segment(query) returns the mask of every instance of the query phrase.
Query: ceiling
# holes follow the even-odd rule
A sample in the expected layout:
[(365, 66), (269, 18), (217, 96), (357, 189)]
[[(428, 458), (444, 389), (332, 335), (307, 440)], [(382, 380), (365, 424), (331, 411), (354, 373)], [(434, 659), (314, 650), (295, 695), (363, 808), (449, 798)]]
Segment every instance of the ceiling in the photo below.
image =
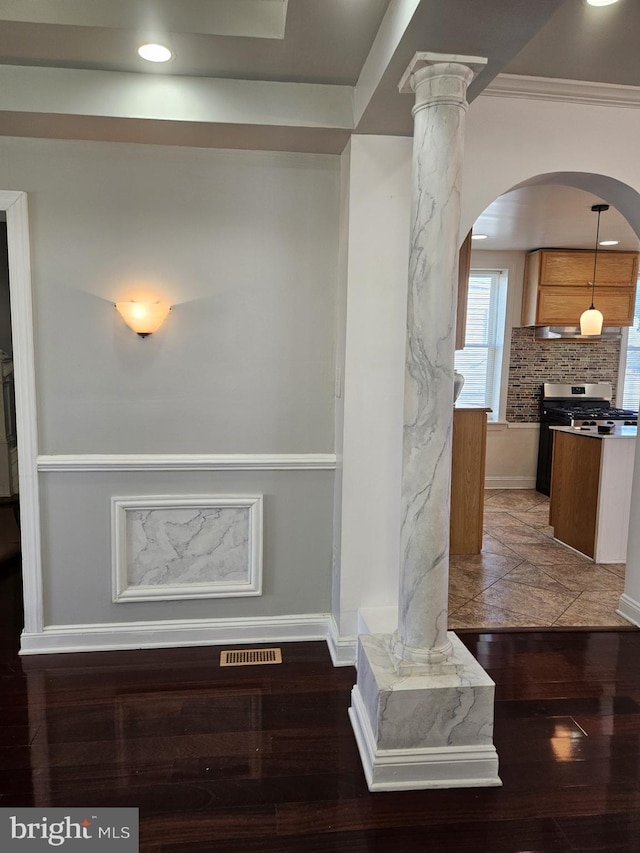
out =
[[(637, 35), (640, 31), (640, 2), (628, 0), (601, 9), (588, 6), (584, 0), (295, 0), (59, 0), (0, 0), (0, 135), (120, 141), (214, 147), (341, 153), (352, 132), (400, 135), (412, 134), (412, 95), (398, 94), (398, 82), (417, 50), (488, 57), (487, 65), (468, 89), (470, 102), (499, 75), (520, 75), (640, 87), (640, 64), (637, 60)], [(538, 245), (591, 245), (595, 226), (589, 206), (599, 200), (572, 188), (523, 187), (496, 201), (482, 216), (476, 228), (492, 233), (484, 248), (531, 248)], [(150, 65), (136, 55), (137, 45), (148, 40), (167, 42), (176, 56), (168, 65)], [(621, 240), (620, 248), (637, 247), (637, 241), (614, 210), (605, 221)]]
[[(182, 144), (339, 151), (351, 132), (411, 135), (412, 95), (399, 95), (397, 84), (415, 52), (426, 51), (488, 57), (488, 64), (468, 90), (471, 101), (501, 72), (640, 86), (640, 67), (636, 60), (636, 35), (640, 30), (640, 3), (628, 0), (599, 9), (580, 0), (291, 0), (55, 0), (0, 0), (0, 134), (165, 142)], [(146, 40), (167, 42), (176, 55), (170, 65), (154, 66), (137, 57), (136, 46)], [(158, 93), (167, 90), (170, 96), (164, 102)]]
[[(593, 204), (601, 203), (602, 199), (585, 191), (567, 186), (538, 185), (515, 189), (495, 200), (476, 221), (473, 228), (474, 234), (486, 234), (488, 239), (474, 242), (474, 249), (488, 251), (518, 250), (527, 251), (538, 248), (575, 248), (594, 249), (598, 215), (590, 210)], [(602, 213), (600, 223), (600, 240), (619, 240), (618, 245), (600, 249), (640, 251), (640, 241), (624, 217), (615, 208), (611, 207), (608, 211)]]

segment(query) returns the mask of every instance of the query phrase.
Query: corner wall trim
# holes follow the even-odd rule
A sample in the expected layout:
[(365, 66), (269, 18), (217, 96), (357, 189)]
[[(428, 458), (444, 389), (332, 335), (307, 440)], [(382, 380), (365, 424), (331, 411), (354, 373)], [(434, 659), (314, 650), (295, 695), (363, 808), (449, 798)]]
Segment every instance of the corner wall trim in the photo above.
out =
[(347, 666), (355, 666), (357, 657), (357, 636), (349, 636), (341, 637), (339, 631), (335, 618), (332, 615), (328, 620), (328, 624), (327, 643), (334, 667)]
[(18, 466), (20, 501), (22, 561), (25, 631), (39, 632), (44, 625), (39, 487), (36, 462), (38, 445), (34, 347), (29, 222), (27, 196), (25, 192), (0, 190), (0, 210), (6, 211), (8, 248), (10, 303), (15, 384), (17, 445), (19, 449)]
[(37, 470), (44, 472), (146, 471), (181, 471), (238, 470), (334, 470), (336, 466), (336, 454), (310, 453), (308, 454), (95, 454), (41, 455), (37, 457)]
[(144, 622), (61, 625), (48, 626), (38, 633), (22, 632), (20, 655), (31, 655), (70, 652), (126, 650), (216, 645), (225, 645), (237, 643), (267, 643), (327, 640), (329, 632), (329, 615), (324, 613), (252, 618), (154, 621)]
[(640, 627), (640, 603), (629, 596), (625, 593), (623, 593), (620, 599), (619, 606), (616, 613), (634, 625)]

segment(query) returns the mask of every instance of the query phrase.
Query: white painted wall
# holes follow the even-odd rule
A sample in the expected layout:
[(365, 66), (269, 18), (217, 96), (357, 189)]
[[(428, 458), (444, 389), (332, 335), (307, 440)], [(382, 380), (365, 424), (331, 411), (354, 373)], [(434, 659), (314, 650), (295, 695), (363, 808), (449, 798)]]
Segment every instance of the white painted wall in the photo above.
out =
[[(339, 251), (338, 270), (338, 285), (336, 293), (335, 325), (336, 333), (335, 374), (335, 403), (334, 407), (336, 468), (334, 482), (333, 520), (332, 574), (331, 595), (331, 611), (334, 619), (339, 619), (341, 590), (342, 512), (344, 414), (344, 389), (347, 299), (349, 249), (349, 228), (351, 167), (351, 140), (343, 152), (340, 159)], [(337, 624), (334, 630), (338, 631)]]
[[(18, 187), (30, 193), (40, 444), (41, 453), (257, 453), (330, 452), (333, 448), (333, 389), (334, 305), (337, 270), (338, 157), (238, 152), (95, 143), (1, 139), (0, 144), (0, 186)], [(133, 335), (113, 309), (113, 302), (150, 290), (175, 306), (162, 329), (144, 341)]]
[(640, 166), (634, 152), (640, 125), (640, 110), (583, 103), (570, 103), (483, 95), (474, 101), (468, 113), (463, 182), (463, 204), (461, 233), (466, 233), (483, 210), (499, 195), (536, 176), (561, 172), (575, 177), (571, 184), (601, 195), (625, 215), (636, 232), (640, 232), (640, 212), (637, 207)]
[(378, 604), (381, 597), (387, 605), (397, 601), (397, 576), (399, 557), (400, 503), (400, 480), (406, 315), (406, 287), (409, 241), (411, 140), (385, 137), (354, 136), (349, 150), (348, 258), (347, 273), (344, 390), (340, 589), (337, 618), (341, 635), (355, 635), (358, 608)]
[[(46, 625), (111, 624), (154, 621), (177, 620), (252, 618), (329, 612), (329, 604), (333, 471), (106, 472), (102, 473), (43, 474), (41, 487)], [(261, 596), (195, 600), (112, 603), (109, 518), (110, 500), (113, 495), (193, 495), (263, 494), (264, 502), (263, 590)]]
[(539, 425), (531, 423), (524, 424), (503, 422), (498, 424), (489, 424), (487, 434), (485, 480), (486, 488), (495, 489), (535, 489), (539, 435)]

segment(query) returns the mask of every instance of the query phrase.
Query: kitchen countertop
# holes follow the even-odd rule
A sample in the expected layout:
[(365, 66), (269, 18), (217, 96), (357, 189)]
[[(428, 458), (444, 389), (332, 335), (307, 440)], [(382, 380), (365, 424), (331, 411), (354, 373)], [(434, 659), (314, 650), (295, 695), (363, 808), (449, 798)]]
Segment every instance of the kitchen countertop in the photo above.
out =
[(602, 434), (598, 432), (596, 428), (585, 430), (579, 428), (568, 426), (550, 426), (551, 429), (559, 432), (570, 433), (588, 438), (603, 439), (635, 439), (637, 435), (637, 426), (629, 426), (621, 425), (614, 428), (614, 432), (607, 434)]

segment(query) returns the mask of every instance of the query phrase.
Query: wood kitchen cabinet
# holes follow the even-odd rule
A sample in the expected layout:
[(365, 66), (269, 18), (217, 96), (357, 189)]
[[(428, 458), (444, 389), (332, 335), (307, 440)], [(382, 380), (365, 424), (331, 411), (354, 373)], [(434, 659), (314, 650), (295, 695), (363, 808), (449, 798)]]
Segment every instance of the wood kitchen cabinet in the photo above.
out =
[[(583, 311), (589, 307), (591, 300), (590, 283), (593, 277), (594, 252), (586, 250), (551, 250), (541, 249), (528, 254), (526, 259), (522, 319), (523, 326), (565, 325), (576, 326)], [(633, 324), (636, 285), (638, 270), (638, 253), (598, 251), (595, 296), (595, 305), (604, 314), (606, 326), (624, 326)]]
[(456, 408), (454, 412), (452, 446), (451, 497), (450, 541), (450, 554), (479, 554), (482, 547), (487, 421), (487, 413), (491, 409), (481, 408)]

